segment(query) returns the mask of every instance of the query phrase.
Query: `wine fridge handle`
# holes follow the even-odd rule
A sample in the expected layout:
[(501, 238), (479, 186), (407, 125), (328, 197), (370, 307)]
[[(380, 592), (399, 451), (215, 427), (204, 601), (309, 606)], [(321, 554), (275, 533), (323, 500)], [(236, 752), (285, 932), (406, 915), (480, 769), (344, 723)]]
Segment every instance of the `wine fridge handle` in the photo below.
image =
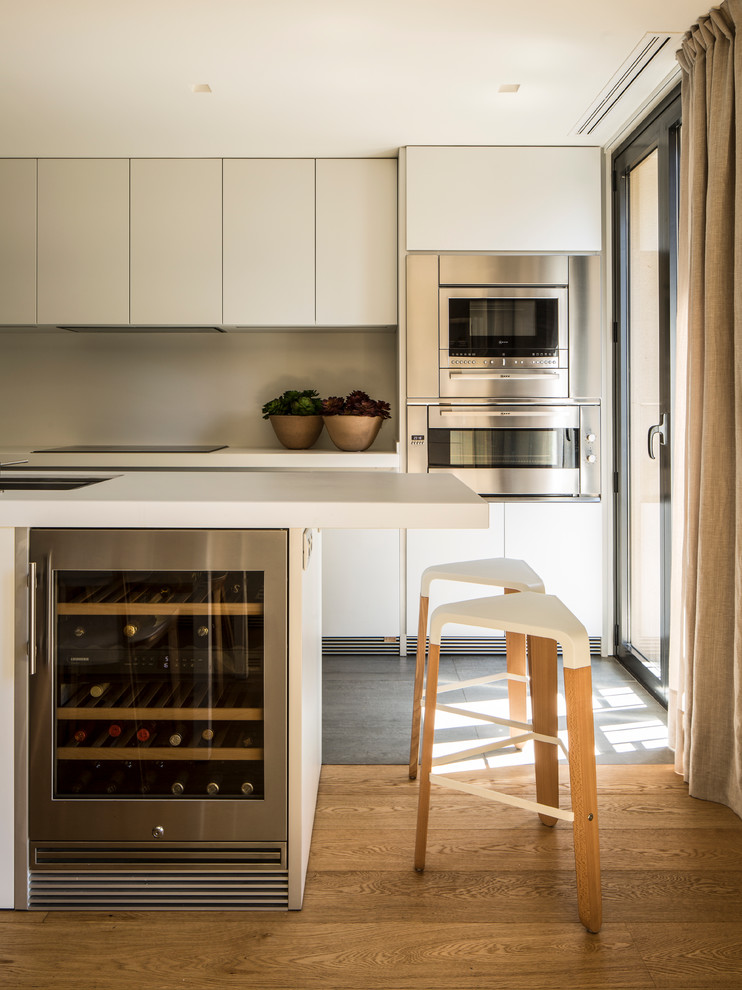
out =
[(29, 564), (29, 574), (28, 578), (29, 594), (29, 608), (28, 612), (29, 618), (28, 641), (29, 676), (36, 675), (37, 643), (37, 609), (36, 605), (37, 589), (37, 567), (36, 562), (32, 561)]

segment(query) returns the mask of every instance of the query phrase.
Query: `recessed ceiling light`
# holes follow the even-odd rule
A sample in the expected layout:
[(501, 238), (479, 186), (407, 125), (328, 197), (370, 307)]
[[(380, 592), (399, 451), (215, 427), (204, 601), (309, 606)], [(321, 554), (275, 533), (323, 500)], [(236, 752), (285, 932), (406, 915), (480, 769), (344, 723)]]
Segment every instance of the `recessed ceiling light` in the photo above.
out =
[(212, 91), (210, 85), (206, 83), (202, 83), (198, 84), (191, 84), (191, 91), (194, 93), (211, 93)]
[(521, 84), (512, 83), (510, 84), (501, 84), (498, 88), (498, 93), (514, 93), (518, 92)]

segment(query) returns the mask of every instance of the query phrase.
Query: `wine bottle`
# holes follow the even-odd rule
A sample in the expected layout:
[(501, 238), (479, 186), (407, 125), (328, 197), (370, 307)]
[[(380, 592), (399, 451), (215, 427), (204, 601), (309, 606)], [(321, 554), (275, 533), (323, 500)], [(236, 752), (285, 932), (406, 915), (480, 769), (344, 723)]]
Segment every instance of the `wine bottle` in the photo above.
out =
[(118, 739), (121, 735), (123, 730), (121, 724), (117, 723), (111, 723), (108, 727), (108, 736), (113, 739)]
[(219, 794), (221, 781), (221, 776), (216, 776), (206, 785), (206, 791), (207, 795), (211, 796), (215, 796)]
[(110, 687), (110, 682), (101, 682), (91, 686), (90, 691), (90, 696), (97, 699), (101, 697)]
[(185, 787), (189, 775), (187, 771), (183, 771), (175, 779), (171, 786), (171, 791), (173, 795), (180, 796), (185, 792)]
[(91, 767), (84, 770), (74, 782), (70, 788), (70, 793), (77, 794), (83, 792), (93, 779), (94, 771)]
[(140, 724), (137, 729), (136, 734), (136, 739), (139, 744), (151, 744), (154, 738), (156, 732), (157, 726), (156, 722), (152, 721), (148, 721)]
[(122, 767), (113, 773), (105, 787), (105, 793), (112, 794), (118, 792), (122, 783), (124, 782), (126, 775), (126, 769)]
[(207, 726), (202, 729), (200, 736), (202, 742), (205, 743), (210, 744), (214, 737), (214, 730), (211, 726)]
[(254, 787), (252, 783), (248, 781), (244, 781), (240, 786), (240, 792), (246, 796), (252, 794), (254, 790)]
[(67, 745), (80, 745), (89, 740), (96, 727), (97, 722), (89, 722), (78, 726), (72, 735)]
[(185, 727), (177, 727), (171, 734), (169, 737), (169, 745), (174, 746), (172, 747), (178, 746), (187, 741), (188, 731)]

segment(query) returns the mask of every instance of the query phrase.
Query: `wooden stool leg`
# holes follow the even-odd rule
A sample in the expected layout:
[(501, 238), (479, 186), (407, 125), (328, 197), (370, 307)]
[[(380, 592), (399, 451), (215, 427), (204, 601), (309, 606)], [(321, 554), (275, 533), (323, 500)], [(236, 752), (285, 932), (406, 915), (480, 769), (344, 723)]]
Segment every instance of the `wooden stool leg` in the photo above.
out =
[(600, 931), (602, 920), (597, 795), (591, 673), (590, 666), (564, 670), (565, 691), (569, 745), (570, 786), (574, 817), (574, 844), (579, 918), (587, 930), (594, 933)]
[(426, 645), (429, 598), (421, 595), (419, 605), (419, 614), (416, 655), (416, 666), (414, 684), (409, 767), (409, 778), (413, 780), (417, 777), (420, 741), (421, 704), (425, 674)]
[[(528, 660), (530, 668), (530, 685), (533, 729), (537, 733), (555, 737), (558, 733), (558, 700), (557, 645), (554, 640), (528, 636)], [(556, 745), (534, 741), (534, 752), (537, 801), (555, 807), (559, 806), (558, 750)], [(539, 812), (539, 816), (544, 825), (553, 826), (558, 819)]]
[(419, 791), (414, 867), (419, 872), (424, 871), (427, 840), (430, 795), (430, 775), (432, 768), (432, 756), (435, 726), (435, 717), (440, 648), (439, 644), (431, 644), (428, 658), (427, 681), (421, 767), (421, 775)]
[[(508, 673), (522, 676), (526, 676), (526, 639), (525, 634), (506, 632), (505, 636)], [(527, 719), (527, 686), (525, 682), (507, 680), (510, 720), (526, 723)], [(518, 735), (522, 730), (511, 727), (510, 736)], [(518, 593), (516, 589), (505, 588), (505, 594)], [(515, 743), (517, 749), (523, 749), (523, 743)]]

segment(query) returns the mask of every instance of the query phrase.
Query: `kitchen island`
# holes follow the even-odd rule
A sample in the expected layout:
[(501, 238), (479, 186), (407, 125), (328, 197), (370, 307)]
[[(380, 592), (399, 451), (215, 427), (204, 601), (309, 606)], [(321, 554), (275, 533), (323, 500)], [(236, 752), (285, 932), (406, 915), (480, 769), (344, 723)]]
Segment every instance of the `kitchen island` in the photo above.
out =
[(0, 788), (5, 795), (21, 794), (19, 807), (4, 801), (0, 818), (0, 907), (24, 906), (27, 883), (25, 845), (27, 834), (26, 787), (26, 694), (29, 674), (26, 650), (28, 623), (28, 531), (32, 529), (185, 529), (284, 530), (288, 536), (288, 877), (288, 908), (301, 907), (321, 759), (321, 533), (323, 528), (481, 528), (487, 525), (487, 504), (451, 475), (404, 475), (388, 472), (294, 472), (290, 471), (182, 472), (126, 472), (78, 489), (67, 491), (6, 491), (0, 494), (0, 739)]

